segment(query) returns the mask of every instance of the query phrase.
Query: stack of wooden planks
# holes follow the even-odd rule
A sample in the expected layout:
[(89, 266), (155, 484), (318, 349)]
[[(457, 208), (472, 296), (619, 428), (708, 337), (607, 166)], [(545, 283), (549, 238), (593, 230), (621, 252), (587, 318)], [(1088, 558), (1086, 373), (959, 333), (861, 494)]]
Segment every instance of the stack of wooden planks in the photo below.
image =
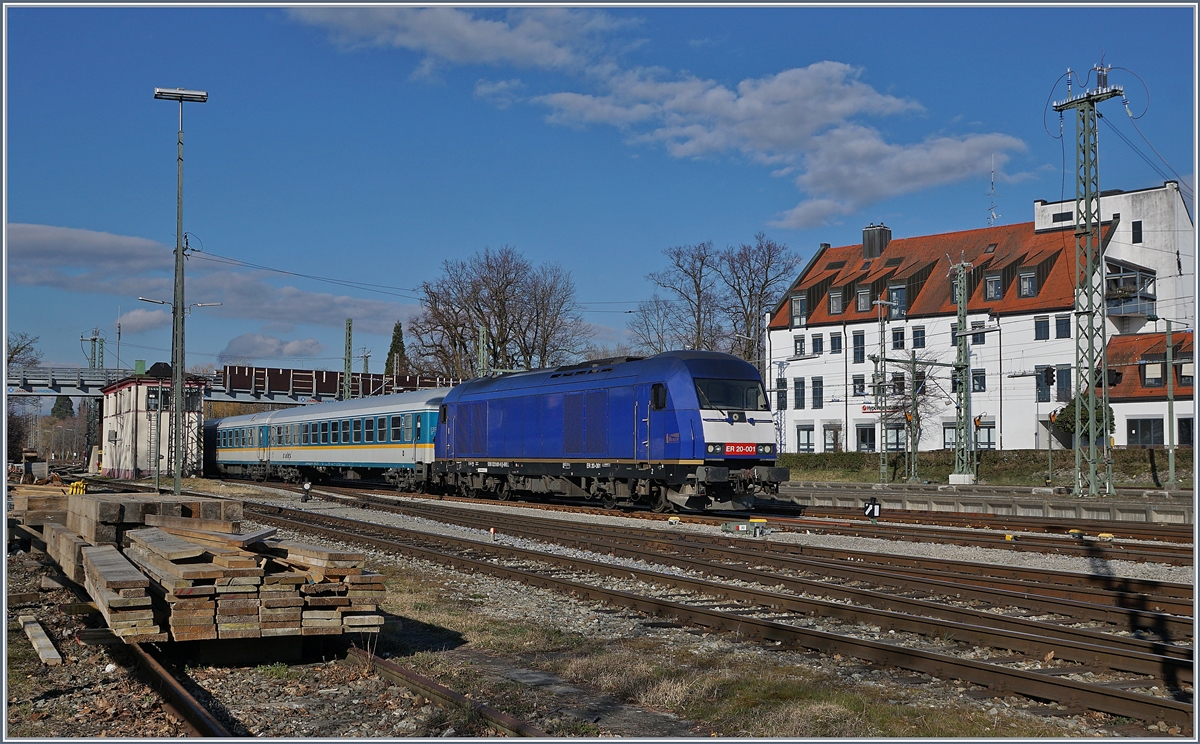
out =
[(113, 546), (83, 546), (82, 551), (86, 588), (113, 634), (130, 643), (166, 641), (169, 637), (158, 625), (152, 605), (152, 600), (147, 591), (150, 581)]
[(62, 486), (48, 486), (23, 485), (12, 488), (10, 494), (14, 505), (9, 515), (24, 525), (40, 525), (50, 522), (65, 524), (67, 518), (68, 496)]
[(240, 520), (242, 516), (241, 502), (214, 498), (165, 495), (97, 493), (69, 495), (66, 525), (93, 545), (105, 544), (119, 546), (126, 531), (139, 528), (146, 523), (146, 516), (166, 516), (222, 520)]
[(364, 554), (274, 539), (275, 528), (243, 535), (241, 502), (207, 498), (100, 493), (63, 496), (67, 501), (67, 526), (47, 522), (43, 527), (48, 555), (62, 567), (66, 576), (86, 587), (115, 634), (127, 642), (163, 640), (183, 641), (378, 632), (385, 622), (377, 607), (385, 593), (382, 575), (366, 571)]

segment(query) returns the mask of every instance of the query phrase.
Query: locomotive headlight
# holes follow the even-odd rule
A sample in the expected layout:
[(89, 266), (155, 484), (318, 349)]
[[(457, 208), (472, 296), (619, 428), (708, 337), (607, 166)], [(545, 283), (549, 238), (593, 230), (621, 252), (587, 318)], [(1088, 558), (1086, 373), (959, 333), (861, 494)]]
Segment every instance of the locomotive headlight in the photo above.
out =
[(758, 444), (756, 449), (758, 454), (765, 455), (769, 455), (774, 454), (775, 450), (775, 444), (766, 443), (764, 444)]
[(710, 443), (706, 445), (706, 451), (710, 454), (723, 454), (725, 450), (725, 445), (720, 443)]

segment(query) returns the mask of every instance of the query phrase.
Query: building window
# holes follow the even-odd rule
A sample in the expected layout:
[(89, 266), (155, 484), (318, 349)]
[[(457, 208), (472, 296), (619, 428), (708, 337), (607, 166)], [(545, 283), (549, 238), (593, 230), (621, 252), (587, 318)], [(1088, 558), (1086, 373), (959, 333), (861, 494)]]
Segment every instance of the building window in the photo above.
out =
[(994, 424), (983, 424), (976, 429), (976, 445), (977, 449), (996, 449), (996, 432)]
[(1072, 389), (1071, 370), (1071, 365), (1058, 365), (1056, 373), (1056, 398), (1058, 402), (1068, 402), (1071, 398)]
[(1128, 434), (1127, 445), (1145, 447), (1163, 445), (1164, 441), (1163, 419), (1159, 418), (1152, 419), (1127, 419), (1127, 429)]
[(874, 425), (856, 425), (856, 432), (857, 452), (875, 452), (875, 429)]
[(801, 356), (805, 355), (805, 336), (794, 336), (794, 356)]
[(918, 349), (925, 348), (925, 326), (914, 326), (912, 330), (912, 349)]
[(793, 379), (794, 385), (793, 398), (793, 402), (795, 409), (803, 409), (805, 406), (805, 384), (803, 376)]
[(895, 396), (903, 396), (905, 392), (905, 373), (893, 373), (892, 378), (892, 394)]
[(1002, 299), (1002, 285), (1000, 277), (985, 277), (985, 301), (997, 301)]
[(831, 425), (826, 424), (823, 431), (824, 437), (824, 452), (836, 452), (841, 450), (841, 428), (840, 424)]
[(865, 375), (854, 375), (852, 379), (852, 391), (854, 396), (865, 396)]
[(960, 371), (956, 369), (951, 369), (950, 374), (951, 389), (951, 393), (956, 393), (958, 390), (960, 374)]
[(830, 314), (841, 314), (843, 311), (843, 297), (841, 291), (830, 291), (829, 300), (829, 310)]
[(944, 449), (954, 449), (956, 444), (956, 434), (957, 432), (955, 424), (943, 424), (943, 445)]
[(823, 377), (812, 377), (812, 409), (823, 409)]
[(959, 283), (957, 279), (953, 279), (951, 282), (951, 291), (950, 298), (951, 304), (956, 306), (958, 303), (958, 291)]
[(1036, 297), (1037, 293), (1037, 288), (1036, 275), (1032, 273), (1019, 274), (1019, 297), (1026, 298)]
[(1061, 212), (1052, 214), (1052, 223), (1058, 223), (1071, 221), (1073, 217), (1073, 212)]
[(791, 323), (793, 327), (805, 326), (807, 311), (807, 297), (804, 295), (793, 296), (791, 303)]
[(823, 336), (819, 334), (814, 334), (812, 338), (812, 353), (816, 355), (820, 355), (824, 353), (823, 340)]
[(1132, 243), (1139, 244), (1143, 242), (1142, 221), (1132, 221)]
[(1051, 368), (1046, 365), (1035, 366), (1036, 397), (1036, 402), (1050, 402), (1050, 386), (1047, 381), (1046, 376), (1046, 370)]
[(865, 337), (864, 332), (853, 332), (852, 340), (853, 346), (853, 363), (865, 363)]
[(1035, 340), (1048, 340), (1050, 336), (1049, 333), (1049, 319), (1046, 315), (1041, 317), (1035, 317), (1034, 322)]
[(842, 334), (838, 333), (834, 333), (830, 335), (830, 354), (842, 354), (842, 340), (843, 342)]
[(925, 392), (926, 372), (924, 371), (916, 371), (914, 377), (915, 394), (921, 394)]
[(904, 318), (907, 312), (906, 295), (906, 287), (903, 285), (896, 285), (889, 288), (889, 299), (893, 304), (888, 308), (889, 312), (889, 318), (893, 319)]
[(814, 425), (799, 425), (797, 428), (797, 452), (810, 453), (815, 451), (814, 442)]
[(777, 404), (776, 410), (782, 411), (786, 409), (787, 405), (787, 387), (786, 378), (777, 378), (776, 382)]
[(1193, 417), (1187, 417), (1178, 419), (1178, 436), (1177, 441), (1180, 446), (1194, 446)]
[(1059, 315), (1055, 317), (1055, 337), (1060, 339), (1065, 338), (1071, 338), (1070, 315)]
[(1144, 387), (1161, 387), (1165, 385), (1163, 370), (1164, 364), (1158, 361), (1150, 362), (1145, 362), (1143, 359), (1144, 363), (1140, 365), (1142, 370), (1142, 383)]
[(894, 452), (905, 451), (906, 447), (906, 439), (904, 429), (902, 425), (888, 425), (885, 430), (885, 444), (887, 451)]
[(985, 392), (987, 388), (986, 385), (986, 370), (971, 370), (972, 384), (972, 392)]
[(905, 329), (894, 329), (892, 332), (892, 346), (893, 350), (903, 350), (905, 347)]
[[(984, 345), (986, 338), (986, 334), (979, 333), (981, 334), (972, 334), (971, 341), (972, 345)], [(973, 322), (971, 325), (972, 329), (981, 329), (985, 326), (983, 322)]]
[(1180, 385), (1185, 386), (1192, 386), (1194, 378), (1194, 363), (1189, 361), (1178, 364), (1178, 380)]
[(956, 323), (950, 325), (951, 327), (950, 340), (951, 346), (956, 346), (958, 342), (958, 335), (957, 333), (958, 327)]
[(869, 291), (864, 289), (862, 290), (858, 290), (856, 294), (856, 310), (859, 312), (865, 312), (871, 309), (871, 303)]

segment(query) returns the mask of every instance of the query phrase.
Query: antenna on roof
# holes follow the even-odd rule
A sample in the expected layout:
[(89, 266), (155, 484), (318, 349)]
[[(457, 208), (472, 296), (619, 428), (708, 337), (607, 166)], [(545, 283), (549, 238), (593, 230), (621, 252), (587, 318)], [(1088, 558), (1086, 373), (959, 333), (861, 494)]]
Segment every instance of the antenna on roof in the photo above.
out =
[(995, 171), (994, 162), (994, 154), (993, 152), (991, 163), (991, 186), (989, 191), (985, 195), (991, 197), (991, 202), (989, 207), (988, 226), (993, 227), (995, 222), (1001, 216), (996, 213), (995, 197), (998, 195), (994, 187), (994, 175)]

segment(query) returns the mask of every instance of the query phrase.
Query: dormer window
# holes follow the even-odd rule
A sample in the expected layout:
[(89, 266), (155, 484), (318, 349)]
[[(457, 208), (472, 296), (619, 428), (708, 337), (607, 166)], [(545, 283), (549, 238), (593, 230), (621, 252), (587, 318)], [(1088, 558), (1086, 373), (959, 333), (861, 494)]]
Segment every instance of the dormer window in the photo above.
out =
[(856, 297), (856, 310), (859, 312), (865, 312), (871, 309), (870, 291), (866, 289), (857, 290)]
[(1021, 273), (1018, 278), (1019, 293), (1019, 297), (1024, 298), (1031, 298), (1037, 296), (1037, 282), (1035, 273)]
[(841, 314), (843, 311), (843, 297), (841, 291), (831, 291), (829, 297), (829, 312), (833, 315)]
[(998, 301), (1002, 299), (1002, 286), (1001, 277), (997, 276), (985, 277), (985, 301)]
[(802, 294), (791, 297), (791, 325), (795, 327), (805, 326), (807, 311), (807, 299), (806, 295)]

